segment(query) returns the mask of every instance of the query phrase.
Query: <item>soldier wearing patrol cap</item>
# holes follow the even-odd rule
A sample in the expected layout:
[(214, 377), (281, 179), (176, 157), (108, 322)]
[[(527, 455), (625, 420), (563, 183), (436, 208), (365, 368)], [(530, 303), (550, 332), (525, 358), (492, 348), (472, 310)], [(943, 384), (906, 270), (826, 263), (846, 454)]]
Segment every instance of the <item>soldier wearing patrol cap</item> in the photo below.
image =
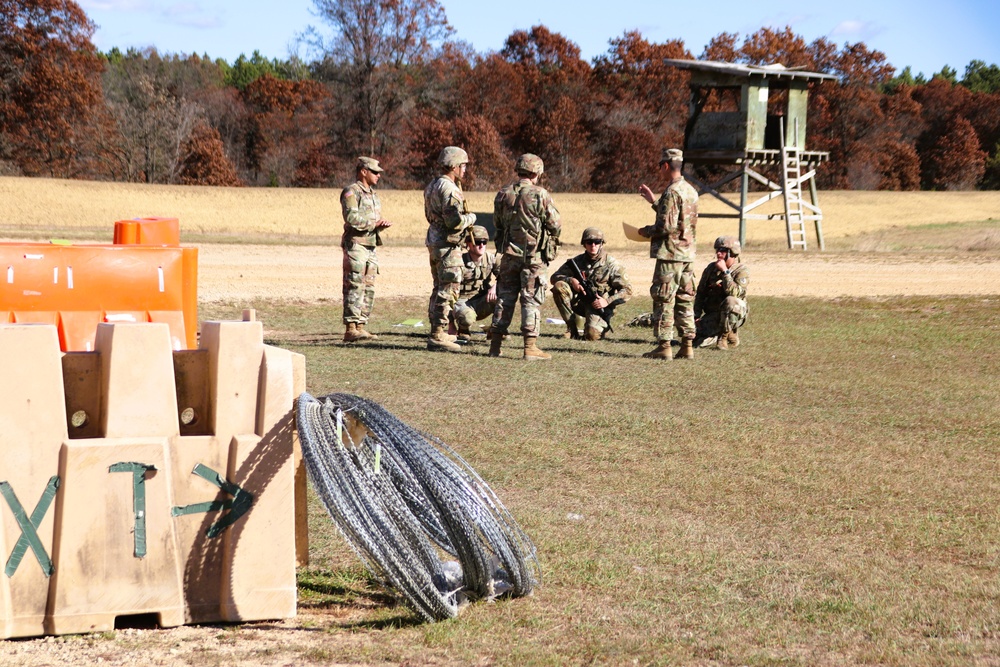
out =
[(466, 251), (462, 256), (463, 274), (459, 297), (452, 312), (457, 331), (458, 342), (467, 343), (472, 341), (472, 327), (476, 322), (492, 316), (497, 298), (496, 280), (499, 268), (496, 253), (487, 249), (489, 238), (488, 230), (484, 226), (474, 225), (465, 241)]
[(695, 257), (695, 235), (698, 213), (698, 193), (682, 176), (683, 153), (679, 148), (663, 149), (659, 167), (670, 184), (657, 200), (648, 186), (643, 183), (639, 188), (640, 195), (653, 206), (656, 215), (654, 224), (639, 229), (639, 234), (650, 239), (650, 256), (656, 260), (652, 285), (650, 290), (653, 301), (654, 336), (658, 347), (642, 356), (648, 358), (668, 360), (672, 357), (670, 343), (676, 326), (681, 343), (677, 356), (681, 358), (694, 358), (693, 343), (696, 334), (693, 304), (696, 291), (692, 264)]
[[(577, 339), (581, 337), (577, 321), (580, 316), (584, 321), (584, 339), (591, 341), (600, 339), (606, 334), (614, 308), (630, 299), (634, 292), (623, 265), (605, 252), (605, 239), (603, 231), (595, 227), (587, 227), (582, 234), (581, 243), (585, 251), (563, 264), (551, 277), (553, 299), (567, 326), (567, 331), (564, 337)], [(586, 302), (585, 295), (595, 297)]]
[(694, 343), (696, 347), (706, 346), (714, 339), (719, 350), (727, 350), (740, 344), (738, 329), (745, 323), (748, 311), (747, 292), (750, 277), (748, 266), (741, 261), (741, 244), (735, 236), (720, 236), (715, 241), (716, 260), (705, 268), (700, 279), (694, 304), (694, 313), (696, 320), (696, 337)]
[(425, 243), (429, 252), (430, 266), (434, 283), (428, 306), (428, 318), (431, 328), (427, 344), (428, 350), (459, 352), (463, 350), (447, 332), (452, 310), (459, 297), (463, 273), (462, 255), (461, 248), (468, 229), (474, 225), (477, 216), (469, 211), (461, 187), (461, 180), (465, 175), (469, 158), (467, 152), (460, 147), (448, 146), (441, 151), (438, 160), (440, 175), (426, 187), (424, 194), (425, 216), (429, 225)]
[(490, 357), (501, 356), (501, 345), (513, 318), (514, 308), (519, 298), (521, 305), (521, 329), (524, 341), (523, 359), (528, 360), (546, 360), (552, 357), (537, 347), (537, 338), (540, 332), (540, 311), (545, 297), (548, 264), (554, 260), (561, 226), (559, 213), (548, 191), (537, 184), (544, 170), (543, 161), (536, 155), (528, 153), (519, 156), (515, 168), (519, 181), (501, 189), (494, 200), (494, 220), (499, 241), (498, 248), (501, 258), (497, 290), (497, 301), (492, 322)]
[(365, 329), (373, 307), (375, 279), (378, 273), (377, 246), (382, 245), (381, 232), (393, 224), (382, 217), (380, 201), (375, 189), (383, 170), (376, 159), (362, 156), (358, 158), (356, 168), (356, 182), (344, 189), (340, 197), (344, 227), (341, 243), (343, 254), (343, 322), (346, 326), (343, 341), (352, 342), (377, 339), (376, 335)]

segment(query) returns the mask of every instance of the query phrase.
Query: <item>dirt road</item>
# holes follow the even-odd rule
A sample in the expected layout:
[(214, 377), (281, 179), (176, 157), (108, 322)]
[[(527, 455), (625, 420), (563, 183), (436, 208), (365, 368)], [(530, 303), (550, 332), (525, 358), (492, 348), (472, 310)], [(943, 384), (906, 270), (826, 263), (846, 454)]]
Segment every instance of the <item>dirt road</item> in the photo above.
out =
[[(964, 255), (960, 258), (905, 255), (841, 253), (801, 255), (790, 252), (749, 255), (752, 280), (751, 294), (755, 296), (802, 296), (826, 298), (845, 296), (942, 295), (952, 294), (975, 295), (1000, 294), (1000, 261), (992, 256)], [(341, 252), (338, 247), (316, 246), (258, 246), (202, 245), (199, 250), (199, 294), (202, 301), (236, 301), (260, 297), (314, 301), (326, 298), (339, 299), (341, 294)], [(379, 250), (380, 274), (377, 288), (378, 298), (428, 295), (431, 283), (426, 250), (418, 247), (387, 247)], [(611, 253), (624, 262), (638, 294), (643, 294), (651, 280), (654, 261), (641, 253)], [(699, 274), (710, 258), (706, 256), (695, 263)]]

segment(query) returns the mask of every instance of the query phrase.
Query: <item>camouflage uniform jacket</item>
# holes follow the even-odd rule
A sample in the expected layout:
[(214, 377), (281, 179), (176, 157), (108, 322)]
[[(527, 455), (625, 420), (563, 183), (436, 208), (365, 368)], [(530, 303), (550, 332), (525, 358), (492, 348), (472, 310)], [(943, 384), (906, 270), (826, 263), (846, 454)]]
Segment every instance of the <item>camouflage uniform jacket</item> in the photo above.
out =
[(560, 215), (550, 195), (546, 189), (534, 184), (528, 179), (522, 179), (517, 183), (506, 186), (499, 191), (494, 202), (494, 222), (497, 232), (497, 237), (503, 239), (499, 251), (506, 255), (528, 258), (534, 256), (538, 250), (539, 239), (543, 229), (556, 236), (561, 232)]
[(685, 262), (692, 262), (695, 258), (695, 235), (698, 213), (698, 195), (696, 190), (681, 176), (670, 184), (652, 208), (657, 212), (654, 225), (644, 228), (651, 233), (650, 257), (661, 260)]
[(499, 272), (499, 264), (496, 253), (487, 250), (477, 262), (473, 260), (468, 252), (462, 254), (463, 270), (463, 277), (461, 285), (459, 299), (470, 299), (480, 292), (488, 290), (492, 282), (496, 280)]
[[(619, 299), (621, 303), (627, 302), (633, 295), (632, 287), (623, 265), (617, 260), (604, 252), (602, 252), (592, 261), (587, 253), (582, 253), (572, 259), (583, 274), (587, 283), (597, 295), (605, 298), (610, 303)], [(556, 271), (552, 274), (550, 283), (554, 284), (561, 281), (567, 281), (571, 277), (579, 279), (568, 260)]]
[(476, 218), (474, 214), (468, 212), (463, 193), (459, 185), (444, 176), (439, 176), (426, 187), (424, 194), (425, 216), (429, 225), (425, 243), (426, 247), (443, 248), (458, 246), (462, 242), (465, 231), (475, 223)]
[(381, 219), (381, 206), (379, 198), (374, 189), (366, 186), (360, 182), (356, 182), (343, 190), (340, 198), (344, 223), (344, 230), (341, 242), (341, 247), (348, 248), (353, 244), (357, 244), (372, 248), (383, 243), (375, 227), (375, 223)]
[(726, 298), (730, 296), (745, 300), (750, 277), (747, 265), (738, 261), (730, 268), (728, 273), (719, 270), (714, 262), (708, 265), (703, 272), (698, 286), (694, 306), (695, 317), (699, 317), (707, 312), (718, 312)]

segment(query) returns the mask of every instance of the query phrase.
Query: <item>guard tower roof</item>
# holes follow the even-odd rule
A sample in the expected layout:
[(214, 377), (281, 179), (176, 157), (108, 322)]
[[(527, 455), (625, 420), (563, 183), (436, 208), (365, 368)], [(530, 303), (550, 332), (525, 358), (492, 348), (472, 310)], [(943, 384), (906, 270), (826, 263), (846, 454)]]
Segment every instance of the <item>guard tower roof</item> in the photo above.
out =
[(665, 59), (664, 62), (669, 65), (684, 69), (715, 73), (737, 77), (758, 78), (767, 78), (793, 80), (821, 81), (828, 80), (837, 81), (838, 77), (834, 75), (808, 71), (798, 68), (788, 68), (781, 64), (774, 64), (762, 66), (703, 60), (681, 59)]

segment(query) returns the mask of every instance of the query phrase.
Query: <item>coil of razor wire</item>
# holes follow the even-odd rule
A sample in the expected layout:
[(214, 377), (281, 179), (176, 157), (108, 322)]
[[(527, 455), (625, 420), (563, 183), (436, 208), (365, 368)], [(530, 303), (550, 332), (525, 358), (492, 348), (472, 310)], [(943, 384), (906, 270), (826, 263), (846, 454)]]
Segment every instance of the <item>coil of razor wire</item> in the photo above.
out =
[(338, 393), (315, 398), (304, 392), (298, 399), (298, 429), (308, 475), (331, 518), (372, 575), (395, 591), (422, 616), (431, 621), (455, 617), (463, 603), (508, 594), (515, 597), (529, 595), (541, 580), (536, 548), (486, 482), (459, 454), (439, 439), (412, 428), (373, 401), (349, 394)]

